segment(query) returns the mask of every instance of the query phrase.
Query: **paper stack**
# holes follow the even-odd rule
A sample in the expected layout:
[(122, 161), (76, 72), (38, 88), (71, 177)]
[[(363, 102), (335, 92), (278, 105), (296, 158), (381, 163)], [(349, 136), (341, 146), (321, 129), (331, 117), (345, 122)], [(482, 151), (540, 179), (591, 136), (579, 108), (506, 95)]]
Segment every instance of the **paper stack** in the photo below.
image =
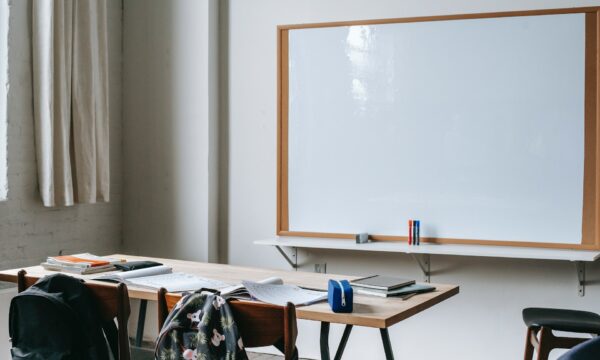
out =
[(114, 258), (97, 256), (89, 253), (82, 253), (82, 254), (48, 257), (46, 261), (40, 264), (46, 270), (66, 272), (84, 275), (98, 273), (107, 271), (111, 271), (115, 269), (114, 264), (124, 262), (126, 260)]

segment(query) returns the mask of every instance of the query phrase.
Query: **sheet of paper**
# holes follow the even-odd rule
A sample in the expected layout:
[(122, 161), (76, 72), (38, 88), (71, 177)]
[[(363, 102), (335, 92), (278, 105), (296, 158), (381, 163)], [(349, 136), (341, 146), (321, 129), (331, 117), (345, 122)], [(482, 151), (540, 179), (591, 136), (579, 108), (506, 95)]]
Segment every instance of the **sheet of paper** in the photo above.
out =
[(131, 285), (154, 289), (164, 288), (170, 292), (193, 291), (199, 290), (203, 288), (219, 290), (229, 287), (231, 285), (218, 280), (203, 278), (190, 274), (181, 273), (175, 272), (175, 273), (127, 279), (127, 283)]
[(252, 297), (257, 300), (267, 303), (283, 306), (290, 302), (297, 306), (302, 305), (307, 305), (327, 299), (327, 292), (303, 289), (293, 285), (261, 284), (256, 282), (244, 281), (242, 283)]
[[(242, 283), (237, 285), (231, 286), (221, 290), (221, 295), (226, 296), (230, 298), (243, 299), (251, 299), (250, 295)], [(280, 278), (276, 277), (271, 277), (258, 281), (259, 284), (263, 284), (282, 285), (284, 281)]]

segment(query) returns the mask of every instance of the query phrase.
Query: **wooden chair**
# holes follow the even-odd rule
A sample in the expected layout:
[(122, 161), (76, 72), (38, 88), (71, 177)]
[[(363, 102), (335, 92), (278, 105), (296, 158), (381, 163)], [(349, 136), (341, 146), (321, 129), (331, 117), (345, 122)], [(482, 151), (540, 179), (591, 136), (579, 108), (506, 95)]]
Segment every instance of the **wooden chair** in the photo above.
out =
[(551, 351), (556, 348), (570, 349), (590, 339), (585, 338), (559, 337), (554, 335), (552, 331), (560, 331), (592, 334), (596, 335), (600, 334), (600, 315), (590, 312), (574, 310), (543, 308), (525, 308), (522, 313), (527, 329), (524, 360), (531, 360), (535, 349), (537, 353), (537, 360), (547, 360)]
[[(130, 307), (128, 291), (126, 285), (122, 283), (115, 286), (107, 284), (107, 285), (84, 283), (91, 291), (98, 301), (102, 315), (104, 321), (113, 321), (117, 318), (118, 334), (118, 360), (131, 360), (127, 324), (130, 314)], [(17, 289), (19, 293), (23, 291), (34, 284), (40, 278), (27, 275), (25, 270), (20, 270), (17, 276)]]
[[(268, 304), (252, 302), (246, 302), (233, 300), (228, 303), (232, 310), (236, 324), (240, 333), (243, 343), (246, 348), (269, 346), (275, 346), (283, 353), (286, 360), (298, 359), (298, 353), (295, 345), (297, 336), (297, 327), (295, 307), (292, 303), (288, 303), (287, 306), (279, 306)], [(169, 293), (164, 289), (160, 289), (158, 293), (158, 308), (159, 332), (170, 311), (181, 298), (181, 294)]]

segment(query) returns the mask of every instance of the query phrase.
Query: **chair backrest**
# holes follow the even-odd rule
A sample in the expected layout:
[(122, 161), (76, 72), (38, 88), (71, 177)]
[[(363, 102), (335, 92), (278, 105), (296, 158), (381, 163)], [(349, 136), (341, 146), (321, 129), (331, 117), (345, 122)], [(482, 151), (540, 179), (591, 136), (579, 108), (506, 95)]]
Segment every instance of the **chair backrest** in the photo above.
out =
[[(126, 285), (122, 283), (117, 285), (109, 284), (98, 284), (85, 282), (85, 285), (92, 293), (98, 302), (103, 320), (108, 321), (113, 321), (117, 318), (118, 334), (118, 346), (119, 360), (130, 360), (130, 352), (127, 322), (131, 312), (130, 307), (128, 291)], [(17, 289), (19, 293), (27, 289), (38, 281), (40, 277), (28, 276), (25, 270), (19, 270), (17, 277)]]
[[(297, 336), (297, 325), (295, 307), (291, 302), (284, 306), (280, 306), (262, 303), (231, 300), (229, 304), (234, 316), (235, 321), (246, 348), (269, 346), (274, 345), (284, 354), (286, 360), (296, 358), (297, 354), (295, 345)], [(174, 306), (181, 298), (181, 294), (173, 293), (169, 293), (164, 289), (160, 289), (158, 293), (158, 304), (159, 332), (162, 327), (167, 316)]]

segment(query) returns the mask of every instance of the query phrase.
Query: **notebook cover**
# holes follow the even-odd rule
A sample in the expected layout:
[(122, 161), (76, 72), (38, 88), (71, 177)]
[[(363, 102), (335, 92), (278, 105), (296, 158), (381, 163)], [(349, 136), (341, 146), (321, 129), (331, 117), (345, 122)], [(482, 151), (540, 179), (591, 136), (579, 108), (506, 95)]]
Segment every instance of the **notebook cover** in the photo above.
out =
[(397, 297), (407, 295), (413, 293), (424, 293), (436, 290), (436, 288), (433, 286), (425, 284), (414, 284), (386, 292), (383, 292), (371, 289), (363, 288), (357, 288), (357, 293), (359, 294), (376, 296), (381, 297)]
[(388, 276), (378, 275), (368, 277), (359, 279), (351, 281), (352, 286), (376, 289), (387, 290), (396, 289), (405, 286), (414, 284), (415, 280), (408, 279)]

